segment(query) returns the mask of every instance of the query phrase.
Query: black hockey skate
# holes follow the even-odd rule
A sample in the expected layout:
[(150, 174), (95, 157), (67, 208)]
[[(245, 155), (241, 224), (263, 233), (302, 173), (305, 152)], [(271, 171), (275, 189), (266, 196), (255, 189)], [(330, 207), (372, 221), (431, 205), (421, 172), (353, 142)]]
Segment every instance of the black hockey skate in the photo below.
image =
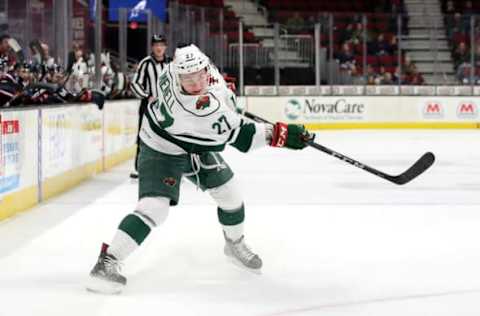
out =
[(237, 265), (248, 270), (253, 272), (260, 273), (262, 265), (262, 261), (259, 256), (251, 251), (244, 241), (244, 236), (237, 240), (233, 241), (226, 236), (224, 231), (224, 235), (226, 242), (224, 249), (224, 254), (228, 257)]
[(117, 294), (121, 292), (127, 281), (125, 277), (120, 274), (121, 264), (115, 257), (107, 252), (109, 246), (103, 242), (100, 255), (96, 264), (90, 273), (90, 279), (86, 289), (93, 292), (108, 294)]

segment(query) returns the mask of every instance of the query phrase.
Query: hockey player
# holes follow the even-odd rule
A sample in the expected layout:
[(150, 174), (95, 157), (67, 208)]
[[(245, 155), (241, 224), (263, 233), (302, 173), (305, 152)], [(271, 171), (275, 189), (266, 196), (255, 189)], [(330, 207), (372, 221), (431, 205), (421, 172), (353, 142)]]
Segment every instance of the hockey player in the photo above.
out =
[(160, 225), (165, 221), (170, 207), (178, 204), (181, 179), (185, 177), (209, 193), (218, 205), (218, 218), (223, 230), (225, 241), (224, 253), (241, 266), (258, 272), (262, 266), (262, 259), (246, 245), (244, 237), (244, 203), (232, 171), (219, 154), (229, 144), (244, 153), (266, 145), (296, 149), (302, 149), (306, 146), (305, 142), (312, 138), (302, 125), (277, 123), (273, 126), (248, 120), (236, 112), (236, 99), (234, 93), (228, 88), (217, 69), (194, 44), (176, 49), (173, 62), (167, 65), (160, 75), (158, 83), (160, 92), (158, 99), (148, 104), (140, 133), (139, 180), (139, 201), (134, 211), (126, 216), (121, 222), (111, 244), (103, 244), (100, 255), (90, 274), (90, 281), (86, 289), (104, 293), (119, 293), (126, 284), (126, 279), (120, 272), (120, 264), (136, 249), (140, 246), (153, 228)]

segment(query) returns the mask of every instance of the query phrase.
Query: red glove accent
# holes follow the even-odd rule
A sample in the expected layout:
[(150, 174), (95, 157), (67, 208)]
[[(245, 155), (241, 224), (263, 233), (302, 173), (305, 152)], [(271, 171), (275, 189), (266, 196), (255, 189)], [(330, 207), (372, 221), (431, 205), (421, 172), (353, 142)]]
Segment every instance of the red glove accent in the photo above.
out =
[(271, 140), (270, 146), (277, 147), (284, 147), (286, 143), (288, 135), (288, 124), (282, 123), (283, 122), (279, 122), (274, 125), (272, 136), (272, 142)]

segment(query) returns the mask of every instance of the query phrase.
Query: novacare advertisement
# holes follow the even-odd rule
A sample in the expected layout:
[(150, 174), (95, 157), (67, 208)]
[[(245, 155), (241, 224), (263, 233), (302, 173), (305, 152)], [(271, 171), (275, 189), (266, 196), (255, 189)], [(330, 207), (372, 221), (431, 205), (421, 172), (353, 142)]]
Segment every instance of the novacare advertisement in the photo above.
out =
[(321, 127), (340, 125), (346, 128), (358, 126), (388, 128), (388, 124), (399, 128), (418, 127), (442, 127), (474, 128), (480, 119), (479, 114), (480, 100), (464, 97), (374, 97), (246, 97), (247, 110), (272, 121), (283, 121), (291, 123), (300, 123), (313, 125)]
[(354, 100), (352, 101), (342, 98), (327, 100), (320, 98), (291, 98), (286, 101), (284, 112), (285, 117), (290, 120), (321, 121), (325, 120), (329, 121), (348, 120), (346, 121), (357, 120), (364, 121), (366, 114), (366, 107), (364, 103)]

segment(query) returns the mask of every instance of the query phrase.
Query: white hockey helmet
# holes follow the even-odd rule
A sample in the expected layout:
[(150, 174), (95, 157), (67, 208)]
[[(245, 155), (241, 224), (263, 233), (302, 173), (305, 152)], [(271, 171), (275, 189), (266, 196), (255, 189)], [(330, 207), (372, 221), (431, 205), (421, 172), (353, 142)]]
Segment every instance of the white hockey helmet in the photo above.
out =
[(196, 46), (194, 44), (190, 44), (190, 45), (175, 49), (173, 64), (177, 74), (188, 74), (192, 73), (197, 72), (209, 66), (210, 62), (208, 57)]

